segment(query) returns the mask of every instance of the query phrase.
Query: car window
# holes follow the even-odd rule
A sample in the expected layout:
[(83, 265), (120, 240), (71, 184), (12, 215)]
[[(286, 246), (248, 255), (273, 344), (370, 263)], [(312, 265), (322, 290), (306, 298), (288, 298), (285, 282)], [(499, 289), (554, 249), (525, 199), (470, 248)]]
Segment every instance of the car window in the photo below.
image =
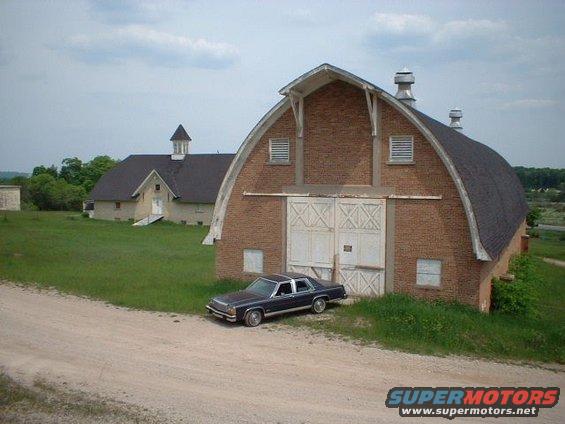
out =
[(275, 282), (261, 278), (257, 278), (246, 290), (261, 296), (268, 297), (272, 294), (275, 288), (276, 284)]
[(276, 296), (280, 296), (293, 293), (292, 292), (291, 284), (289, 281), (288, 283), (284, 283), (280, 284), (279, 288), (277, 291)]
[(305, 292), (310, 290), (310, 286), (308, 284), (305, 280), (296, 280), (296, 291), (299, 292)]

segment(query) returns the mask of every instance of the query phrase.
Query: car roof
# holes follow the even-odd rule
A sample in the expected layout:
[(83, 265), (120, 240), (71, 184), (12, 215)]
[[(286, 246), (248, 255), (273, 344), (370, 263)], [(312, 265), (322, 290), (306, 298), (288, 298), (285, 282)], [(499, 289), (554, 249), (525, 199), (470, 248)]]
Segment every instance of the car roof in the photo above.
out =
[(308, 277), (304, 274), (292, 272), (288, 272), (290, 273), (280, 274), (272, 274), (263, 276), (263, 278), (276, 282), (281, 282), (288, 281), (293, 279), (302, 278), (306, 278)]

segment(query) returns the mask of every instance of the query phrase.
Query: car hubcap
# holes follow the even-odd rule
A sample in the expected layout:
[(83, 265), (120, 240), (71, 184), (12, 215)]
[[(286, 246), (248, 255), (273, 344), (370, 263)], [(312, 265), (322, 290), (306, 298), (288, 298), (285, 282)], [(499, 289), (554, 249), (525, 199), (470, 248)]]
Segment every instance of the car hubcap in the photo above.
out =
[(259, 324), (260, 320), (260, 313), (258, 312), (252, 312), (250, 318), (250, 323), (254, 326)]
[(314, 308), (316, 312), (322, 312), (324, 308), (324, 301), (320, 299), (316, 301), (314, 305)]

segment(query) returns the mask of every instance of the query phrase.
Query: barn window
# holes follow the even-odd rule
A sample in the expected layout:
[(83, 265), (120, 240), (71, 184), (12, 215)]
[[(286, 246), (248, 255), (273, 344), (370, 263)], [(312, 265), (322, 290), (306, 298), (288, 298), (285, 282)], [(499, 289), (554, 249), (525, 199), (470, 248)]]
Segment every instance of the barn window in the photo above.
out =
[(202, 213), (204, 212), (202, 204), (196, 204), (196, 208), (195, 213)]
[(277, 139), (270, 139), (270, 163), (290, 163), (289, 143), (289, 139), (285, 138), (281, 138)]
[(253, 273), (263, 273), (263, 251), (256, 249), (244, 249), (243, 255), (244, 257), (244, 272)]
[(161, 187), (161, 185), (159, 184), (155, 184), (155, 191), (160, 191)]
[(413, 136), (391, 136), (389, 146), (389, 163), (413, 163)]
[(440, 260), (426, 259), (417, 259), (417, 278), (416, 285), (426, 286), (439, 287), (441, 283), (441, 272), (442, 264)]
[(121, 202), (115, 202), (115, 209), (121, 209)]

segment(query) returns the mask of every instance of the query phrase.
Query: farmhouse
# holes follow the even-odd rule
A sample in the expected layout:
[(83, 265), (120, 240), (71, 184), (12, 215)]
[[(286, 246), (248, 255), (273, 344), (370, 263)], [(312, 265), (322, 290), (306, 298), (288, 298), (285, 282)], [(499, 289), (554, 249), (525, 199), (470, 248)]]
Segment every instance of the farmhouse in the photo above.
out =
[(172, 137), (173, 153), (169, 155), (131, 155), (121, 162), (114, 168), (102, 176), (93, 189), (90, 195), (89, 215), (97, 219), (124, 220), (132, 219), (140, 226), (162, 219), (192, 225), (210, 225), (215, 200), (224, 175), (234, 155), (230, 154), (189, 154), (189, 145), (191, 138), (180, 124)]
[(20, 211), (20, 186), (14, 185), (0, 185), (0, 211)]
[(492, 149), (464, 135), (461, 130), (461, 109), (451, 110), (451, 125), (445, 125), (417, 110), (411, 88), (415, 77), (407, 68), (396, 74), (397, 93), (393, 96), (377, 86), (335, 66), (324, 64), (299, 77), (278, 91), (284, 97), (261, 119), (241, 145), (226, 174), (219, 192), (210, 231), (204, 242), (216, 244), (216, 273), (219, 278), (252, 278), (255, 274), (295, 271), (342, 282), (352, 294), (378, 296), (388, 292), (402, 292), (425, 298), (457, 300), (487, 311), (490, 304), (490, 285), (493, 277), (506, 273), (510, 256), (520, 251), (525, 229), (526, 203), (520, 182), (507, 162)]

